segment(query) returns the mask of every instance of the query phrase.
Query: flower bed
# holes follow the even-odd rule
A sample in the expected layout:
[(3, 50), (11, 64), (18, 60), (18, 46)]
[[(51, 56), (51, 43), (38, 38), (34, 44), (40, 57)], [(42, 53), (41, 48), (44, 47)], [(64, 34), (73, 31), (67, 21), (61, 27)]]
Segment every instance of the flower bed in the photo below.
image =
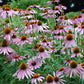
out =
[(60, 0), (52, 0), (47, 2), (47, 3), (52, 5), (51, 7), (45, 6), (41, 7), (41, 5), (36, 5), (38, 4), (31, 5), (25, 9), (13, 8), (13, 9), (8, 5), (4, 5), (0, 7), (0, 43), (1, 41), (0, 50), (0, 64), (1, 70), (0, 68), (1, 73), (0, 80), (0, 84), (81, 84), (83, 83), (84, 75), (83, 77), (84, 71), (84, 62), (83, 58), (84, 54), (84, 9), (82, 9), (79, 15), (75, 15), (71, 18), (67, 15), (69, 14), (64, 15), (64, 10), (67, 10), (67, 7), (66, 7), (61, 4), (59, 4)]

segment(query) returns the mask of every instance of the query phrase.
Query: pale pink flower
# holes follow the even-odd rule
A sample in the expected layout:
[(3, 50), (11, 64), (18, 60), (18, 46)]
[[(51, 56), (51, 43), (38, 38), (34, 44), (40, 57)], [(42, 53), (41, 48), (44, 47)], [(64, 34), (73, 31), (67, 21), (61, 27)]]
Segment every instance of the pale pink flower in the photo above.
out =
[(15, 34), (14, 33), (11, 37), (11, 42), (16, 44), (20, 41), (19, 36), (18, 36)]
[(64, 16), (62, 15), (60, 16), (55, 20), (59, 22), (60, 25), (64, 19)]
[(7, 53), (6, 58), (10, 59), (14, 57), (16, 54), (17, 56), (17, 52), (13, 52), (8, 54)]
[(52, 47), (49, 49), (50, 54), (51, 53), (55, 52), (56, 54), (57, 51), (58, 50)]
[(66, 39), (63, 44), (64, 44), (66, 49), (67, 48), (74, 46), (73, 47), (77, 46), (76, 42), (72, 39), (74, 39), (74, 36), (71, 34), (67, 34), (66, 37)]
[(76, 35), (77, 31), (78, 32), (80, 25), (75, 21), (73, 21), (73, 24), (71, 28), (72, 28), (72, 31), (74, 31)]
[(48, 19), (49, 18), (56, 17), (56, 16), (53, 12), (53, 10), (50, 10), (50, 11), (39, 14), (44, 17), (42, 18)]
[(20, 56), (15, 56), (13, 57), (12, 57), (11, 61), (13, 62), (21, 60), (24, 60), (22, 59), (26, 57)]
[(29, 25), (24, 27), (25, 33), (26, 34), (32, 33), (33, 29), (32, 30), (32, 25), (31, 24)]
[(68, 59), (64, 61), (64, 64), (69, 65), (71, 61), (71, 59)]
[(12, 75), (15, 76), (16, 76), (20, 79), (18, 80), (23, 79), (24, 79), (25, 75), (28, 80), (28, 75), (31, 79), (31, 76), (33, 76), (34, 72), (33, 72), (29, 69), (27, 64), (23, 62), (20, 64), (20, 68), (17, 70), (15, 74)]
[(11, 10), (9, 10), (8, 12), (7, 10), (7, 14), (9, 17), (13, 17), (15, 15), (15, 11)]
[(56, 34), (61, 33), (66, 33), (67, 32), (67, 28), (66, 30), (64, 26), (59, 26), (59, 30), (58, 28)]
[(19, 14), (17, 15), (23, 15), (26, 11), (27, 10), (23, 10), (19, 11)]
[(0, 55), (2, 53), (4, 53), (5, 56), (5, 54), (9, 55), (9, 53), (14, 53), (15, 52), (12, 48), (8, 46), (8, 42), (5, 40), (4, 39), (1, 43), (0, 51)]
[(65, 15), (60, 24), (61, 25), (66, 26), (72, 24), (72, 20), (70, 19), (69, 18), (67, 15)]
[(36, 31), (40, 32), (43, 31), (45, 30), (43, 29), (48, 29), (50, 27), (46, 25), (48, 24), (46, 23), (41, 23), (43, 22), (39, 20), (35, 26)]
[(82, 70), (83, 70), (81, 66), (80, 68), (80, 64), (76, 64), (78, 63), (74, 60), (72, 60), (69, 65), (69, 67), (66, 67), (65, 70), (66, 76), (69, 76), (69, 74), (71, 79), (73, 73), (74, 75), (75, 77), (76, 75), (79, 76)]
[(42, 59), (46, 58), (50, 58), (50, 55), (47, 53), (50, 53), (46, 50), (45, 49), (43, 46), (40, 46), (38, 49), (39, 53), (38, 51), (37, 57), (40, 58), (44, 58)]
[[(17, 8), (15, 8), (13, 9), (14, 15), (19, 15), (19, 10), (18, 12)], [(22, 11), (23, 11), (23, 10), (22, 9)], [(21, 11), (20, 10), (20, 12), (21, 12)]]
[(71, 56), (71, 57), (75, 57), (75, 56), (79, 57), (83, 57), (84, 56), (80, 53), (80, 49), (78, 47), (74, 47), (76, 48), (73, 48), (73, 52)]
[(80, 35), (83, 34), (84, 34), (84, 25), (81, 25), (79, 29), (78, 27), (78, 31)]
[(81, 10), (81, 14), (84, 18), (84, 9)]
[(36, 14), (37, 12), (30, 7), (29, 6), (25, 12), (28, 12), (32, 14)]
[(24, 15), (25, 16), (20, 17), (21, 19), (26, 18), (30, 19), (33, 18), (33, 17), (34, 16), (29, 13), (25, 12)]
[(33, 49), (34, 51), (38, 51), (38, 48), (42, 45), (40, 44), (35, 44)]
[(52, 1), (48, 1), (47, 3), (52, 4), (56, 2), (57, 2), (57, 3), (61, 1), (59, 0), (50, 0)]
[(44, 29), (44, 33), (49, 33), (51, 31), (48, 29)]
[(54, 77), (54, 81), (55, 83), (53, 84), (64, 84), (64, 82), (67, 82), (61, 78), (65, 77), (63, 76), (65, 75), (58, 74), (54, 72), (53, 73)]
[(81, 15), (79, 15), (77, 19), (77, 20), (80, 24), (83, 20), (84, 22), (84, 17)]
[(6, 34), (0, 36), (4, 38), (4, 39), (11, 40), (11, 37), (14, 32), (9, 28), (7, 26), (4, 30), (4, 33)]
[(8, 16), (7, 15), (6, 11), (2, 10), (1, 12), (0, 10), (1, 14), (0, 12), (0, 17), (4, 19)]
[(67, 50), (68, 48), (63, 47), (61, 50), (62, 55), (63, 54), (66, 54), (66, 51), (69, 55), (70, 52), (67, 52)]
[(14, 30), (16, 33), (18, 31), (19, 27), (15, 27)]
[(43, 40), (38, 43), (45, 47), (52, 47), (53, 41), (47, 41), (47, 39), (45, 37)]
[(34, 74), (32, 79), (31, 80), (31, 84), (39, 84), (36, 82), (41, 82), (44, 81), (42, 80), (46, 78), (43, 77), (39, 75), (41, 74)]
[(29, 59), (27, 63), (31, 70), (33, 70), (39, 68), (41, 68), (39, 67), (43, 64), (42, 63), (41, 59), (33, 57), (34, 58)]
[(45, 9), (44, 8), (43, 13), (40, 14), (41, 16), (46, 15), (53, 14), (53, 10), (51, 9)]
[(29, 7), (37, 8), (40, 8), (40, 5), (34, 4)]
[(51, 31), (50, 33), (54, 34), (58, 34), (58, 30), (59, 26), (57, 25), (58, 26), (54, 26), (54, 27)]
[(19, 45), (20, 43), (21, 47), (27, 43), (32, 44), (30, 43), (34, 40), (33, 39), (32, 37), (28, 38), (24, 35), (20, 37), (20, 41), (16, 44)]
[(29, 21), (30, 22), (37, 22), (40, 21), (35, 18)]
[(48, 75), (46, 78), (46, 82), (43, 84), (55, 84), (54, 79), (52, 75)]
[(59, 14), (64, 11), (62, 10), (61, 9), (59, 6), (55, 6), (54, 14), (55, 13), (56, 14), (57, 13)]
[(59, 4), (59, 6), (62, 10), (66, 10), (67, 8), (68, 7), (61, 5), (63, 4)]
[(84, 66), (84, 62), (80, 64), (80, 68), (81, 66), (83, 69), (80, 73), (80, 79), (84, 79)]
[(62, 75), (64, 72), (65, 68), (64, 67), (60, 67), (59, 70), (56, 71), (57, 76), (58, 75)]
[(38, 9), (42, 10), (49, 9), (52, 7), (43, 6), (44, 7)]
[(55, 34), (54, 38), (58, 39), (56, 40), (60, 40), (64, 39), (62, 35), (60, 34), (62, 33), (57, 33), (59, 34)]

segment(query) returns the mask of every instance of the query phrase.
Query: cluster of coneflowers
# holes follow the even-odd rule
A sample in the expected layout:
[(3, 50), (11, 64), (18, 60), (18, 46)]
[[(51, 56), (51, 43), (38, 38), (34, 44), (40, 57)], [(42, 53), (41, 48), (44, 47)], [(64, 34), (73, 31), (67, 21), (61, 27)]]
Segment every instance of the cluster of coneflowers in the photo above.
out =
[[(77, 63), (77, 61), (76, 60), (72, 60), (72, 58), (76, 58), (83, 57), (84, 48), (81, 48), (77, 46), (81, 43), (82, 46), (84, 44), (81, 39), (83, 39), (84, 37), (84, 9), (81, 10), (81, 14), (80, 15), (76, 15), (70, 19), (69, 16), (65, 15), (64, 12), (67, 8), (61, 4), (60, 3), (59, 5), (59, 0), (52, 0), (50, 1), (46, 2), (50, 4), (55, 4), (57, 3), (58, 5), (55, 6), (53, 10), (51, 7), (43, 6), (44, 7), (39, 7), (41, 6), (36, 4), (32, 5), (26, 9), (22, 9), (16, 8), (11, 9), (9, 5), (4, 5), (1, 7), (0, 8), (0, 18), (4, 19), (4, 22), (0, 22), (0, 26), (1, 24), (2, 28), (0, 28), (1, 31), (0, 38), (4, 40), (1, 41), (0, 54), (1, 54), (5, 55), (7, 60), (11, 62), (17, 62), (21, 60), (22, 62), (19, 67), (19, 69), (12, 75), (14, 76), (18, 76), (16, 77), (20, 80), (25, 78), (26, 76), (27, 80), (30, 76), (31, 80), (31, 84), (34, 84), (43, 83), (43, 80), (45, 80), (45, 77), (41, 76), (42, 74), (39, 73), (34, 71), (35, 70), (38, 68), (40, 69), (41, 66), (46, 63), (45, 59), (49, 59), (52, 58), (51, 54), (53, 53), (57, 53), (58, 50), (56, 44), (57, 43), (61, 46), (63, 46), (61, 50), (60, 51), (61, 54), (69, 55), (70, 56), (65, 58), (67, 59), (62, 63), (67, 66), (65, 67), (60, 67), (59, 70), (55, 71), (53, 71), (53, 75), (47, 73), (46, 80), (44, 83), (45, 84), (63, 84), (67, 81), (63, 79), (65, 75), (70, 77), (71, 78), (74, 74), (74, 76), (78, 76), (81, 78), (79, 79), (84, 79), (84, 62), (82, 63)], [(48, 23), (44, 23), (40, 20), (38, 20), (34, 15), (38, 13), (33, 9), (31, 8), (37, 8), (44, 11), (40, 14), (43, 18), (47, 19), (50, 18), (55, 18), (56, 24), (52, 29), (46, 24)], [(21, 46), (18, 48), (26, 47), (30, 45), (32, 49), (32, 44), (34, 44), (32, 51), (32, 52), (36, 52), (35, 56), (28, 55), (24, 56), (20, 56), (19, 52), (19, 48), (17, 52), (12, 48), (9, 46), (14, 45), (15, 45), (15, 47)], [(13, 23), (11, 18), (15, 17), (13, 16), (19, 16), (22, 21), (22, 25), (24, 25), (24, 27), (20, 28), (16, 26), (17, 27), (12, 27)], [(28, 60), (27, 61), (27, 63), (24, 62), (24, 59)], [(49, 36), (46, 34), (50, 34)], [(35, 54), (30, 53), (33, 55)], [(19, 23), (20, 22), (16, 23), (19, 24)], [(59, 17), (58, 15), (59, 13)]]

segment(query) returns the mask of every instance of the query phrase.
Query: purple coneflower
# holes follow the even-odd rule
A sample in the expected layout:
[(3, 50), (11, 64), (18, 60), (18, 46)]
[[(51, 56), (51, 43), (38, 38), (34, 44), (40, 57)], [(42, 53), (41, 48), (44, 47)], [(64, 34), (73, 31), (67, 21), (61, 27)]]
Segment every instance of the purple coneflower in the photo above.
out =
[(79, 66), (81, 65), (76, 62), (78, 61), (72, 60), (70, 63), (69, 67), (65, 68), (66, 77), (67, 76), (71, 75), (70, 76), (71, 79), (72, 75), (73, 73), (75, 77), (77, 75), (78, 75), (78, 77), (83, 69), (81, 69), (83, 68)]
[(84, 9), (81, 10), (81, 14), (84, 18)]
[(39, 32), (40, 31), (44, 31), (44, 29), (48, 29), (49, 28), (46, 23), (41, 23), (43, 22), (39, 20), (37, 23), (37, 31)]
[(38, 22), (39, 20), (38, 21), (35, 17), (34, 19), (30, 20), (30, 22)]
[(36, 44), (33, 49), (34, 50), (38, 51), (38, 48), (42, 45), (40, 44)]
[(72, 27), (71, 26), (72, 29), (71, 30), (75, 32), (75, 35), (79, 29), (79, 24), (75, 21), (74, 20)]
[(11, 35), (13, 34), (13, 30), (12, 32), (11, 29), (7, 27), (4, 29), (4, 33), (6, 33), (0, 37), (3, 37), (4, 39), (11, 40)]
[(63, 37), (60, 32), (57, 34), (55, 34), (54, 38), (56, 38), (58, 40), (62, 40), (63, 38)]
[(68, 7), (61, 5), (63, 4), (59, 4), (59, 5), (62, 10), (66, 10), (67, 8)]
[(29, 75), (29, 77), (33, 76), (34, 72), (33, 72), (29, 69), (27, 64), (23, 62), (20, 64), (20, 67), (13, 76), (16, 76), (20, 79), (18, 80), (23, 79), (24, 79), (25, 75), (27, 79)]
[(56, 74), (60, 75), (63, 74), (63, 73), (65, 69), (64, 67), (60, 67), (58, 71), (56, 71)]
[(56, 2), (57, 2), (57, 3), (61, 1), (59, 0), (50, 0), (52, 1), (48, 1), (47, 3), (52, 4)]
[(63, 12), (59, 6), (55, 6), (54, 14), (55, 13), (56, 15), (56, 13), (60, 14), (60, 12)]
[(11, 42), (16, 44), (20, 41), (19, 37), (15, 34), (14, 33), (11, 37)]
[(66, 36), (66, 40), (64, 42), (65, 48), (68, 48), (72, 46), (74, 47), (77, 46), (76, 42), (72, 39), (74, 39), (74, 36), (71, 34), (67, 34)]
[(19, 13), (18, 8), (13, 8), (13, 15), (19, 15), (20, 11)]
[(65, 26), (59, 26), (58, 33), (66, 33), (67, 31), (68, 30), (63, 27)]
[(64, 21), (64, 16), (60, 15), (62, 16), (60, 16), (55, 20), (59, 22), (60, 25), (63, 19)]
[(32, 14), (36, 14), (37, 12), (30, 7), (27, 7), (27, 11), (25, 12), (28, 12)]
[(64, 64), (69, 65), (71, 61), (71, 59), (68, 59), (64, 61)]
[(43, 40), (38, 43), (45, 47), (52, 47), (51, 44), (52, 46), (52, 42), (46, 40), (48, 39), (44, 38)]
[(84, 79), (84, 66), (84, 62), (80, 64), (82, 65), (81, 66), (83, 69), (81, 72), (80, 77), (82, 79)]
[(16, 55), (17, 55), (17, 52), (11, 52), (13, 53), (8, 53), (10, 54), (6, 55), (6, 58), (11, 59)]
[(84, 25), (80, 25), (82, 26), (78, 29), (78, 31), (80, 34), (84, 34)]
[(84, 17), (81, 15), (79, 15), (77, 19), (79, 23), (83, 21), (84, 19)]
[(68, 18), (70, 17), (66, 15), (65, 14), (64, 18), (61, 23), (64, 27), (65, 26), (72, 24), (72, 20)]
[(21, 58), (26, 58), (22, 56), (15, 56), (13, 57), (12, 58), (12, 62), (18, 61), (23, 59)]
[(0, 51), (0, 55), (2, 53), (4, 53), (5, 56), (5, 54), (9, 55), (9, 53), (14, 53), (15, 51), (11, 48), (8, 46), (8, 42), (5, 40), (4, 39), (1, 43)]
[(54, 77), (54, 81), (55, 83), (53, 84), (65, 84), (62, 82), (67, 82), (61, 78), (65, 77), (64, 76), (60, 74), (56, 74), (55, 72), (53, 73)]
[(22, 37), (21, 35), (20, 42), (19, 40), (18, 45), (21, 44), (21, 48), (25, 43), (27, 43), (31, 44), (31, 41), (33, 41), (33, 38), (29, 37), (31, 38), (27, 38), (24, 34)]
[(46, 78), (46, 82), (43, 84), (55, 84), (54, 79), (52, 75), (48, 75)]
[(45, 77), (40, 76), (40, 74), (34, 74), (32, 79), (31, 80), (31, 84), (38, 84), (38, 82), (42, 82), (44, 78)]
[(28, 63), (28, 65), (31, 69), (32, 70), (39, 68), (40, 68), (41, 64), (42, 66), (42, 61), (40, 59), (36, 58), (32, 57), (34, 58), (29, 59), (27, 63)]
[(55, 28), (52, 30), (51, 31), (52, 34), (57, 34), (58, 32), (59, 25), (58, 27), (58, 25), (53, 27)]
[(7, 15), (6, 11), (2, 10), (0, 11), (1, 13), (0, 14), (0, 18), (1, 18), (5, 19), (7, 16)]
[(77, 47), (76, 46), (73, 50), (73, 52), (71, 56), (72, 57), (76, 57), (74, 56), (80, 57), (78, 56), (82, 57), (84, 56), (80, 53), (80, 49)]
[(52, 7), (43, 6), (44, 7), (38, 9), (42, 10), (49, 9)]
[(34, 4), (29, 7), (37, 8), (40, 8), (40, 5)]
[(54, 13), (53, 12), (53, 10), (51, 9), (45, 9), (44, 8), (43, 13), (40, 14), (42, 15), (46, 15)]
[(24, 14), (25, 15), (20, 18), (24, 19), (22, 18), (28, 18), (29, 19), (34, 18), (32, 17), (34, 16), (29, 13), (25, 12)]
[(37, 57), (40, 58), (50, 58), (50, 54), (49, 56), (48, 51), (47, 52), (43, 46), (40, 46), (38, 49), (39, 53), (38, 51)]
[(55, 53), (58, 51), (53, 47), (52, 46), (49, 50), (50, 53), (56, 52)]
[[(33, 33), (31, 32), (33, 31), (32, 28), (33, 24), (32, 25), (28, 22), (26, 22), (26, 24), (24, 28), (23, 29), (25, 30), (25, 34)], [(36, 22), (32, 22), (34, 23)]]

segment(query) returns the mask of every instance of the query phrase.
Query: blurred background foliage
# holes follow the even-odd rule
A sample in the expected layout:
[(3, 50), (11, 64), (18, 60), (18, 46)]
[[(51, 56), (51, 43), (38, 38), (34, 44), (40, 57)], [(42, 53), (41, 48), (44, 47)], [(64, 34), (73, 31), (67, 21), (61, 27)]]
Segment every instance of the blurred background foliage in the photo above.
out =
[[(49, 4), (45, 3), (50, 0), (2, 0), (3, 2), (4, 3), (0, 4), (1, 5), (9, 3), (11, 6), (12, 7), (16, 7), (24, 9), (28, 7), (30, 5), (34, 4), (38, 4), (42, 6), (45, 5), (49, 6)], [(60, 3), (67, 7), (68, 9), (64, 12), (69, 12), (74, 11), (75, 12), (79, 11), (84, 8), (84, 0), (60, 0)]]
[[(53, 6), (49, 4), (46, 2), (50, 0), (3, 0), (3, 3), (1, 4), (0, 5), (6, 4), (10, 4), (11, 9), (12, 8), (13, 8), (17, 7), (15, 8), (25, 9), (29, 6), (34, 4), (41, 5), (41, 7), (45, 5), (48, 6), (52, 7)], [(62, 4), (67, 7), (67, 10), (64, 12), (68, 14), (66, 15), (69, 15), (69, 17), (73, 17), (74, 15), (78, 15), (81, 13), (79, 12), (83, 7), (84, 9), (84, 1), (82, 0), (66, 0), (68, 1), (64, 0), (60, 0), (60, 4)], [(38, 10), (37, 8), (37, 12), (41, 12)]]
[[(25, 9), (29, 6), (34, 4), (41, 5), (41, 7), (45, 5), (48, 6), (52, 7), (52, 5), (51, 5), (46, 2), (50, 0), (3, 0), (3, 3), (0, 3), (0, 5), (9, 4), (10, 4), (11, 9), (12, 8), (13, 8), (17, 7), (15, 8)], [(64, 0), (60, 0), (60, 4), (62, 4), (67, 7), (67, 10), (64, 12), (68, 14), (66, 15), (69, 15), (69, 17), (73, 17), (74, 15), (78, 15), (81, 13), (79, 11), (84, 8), (84, 0), (66, 0), (68, 1)], [(39, 10), (36, 11), (39, 12)]]

